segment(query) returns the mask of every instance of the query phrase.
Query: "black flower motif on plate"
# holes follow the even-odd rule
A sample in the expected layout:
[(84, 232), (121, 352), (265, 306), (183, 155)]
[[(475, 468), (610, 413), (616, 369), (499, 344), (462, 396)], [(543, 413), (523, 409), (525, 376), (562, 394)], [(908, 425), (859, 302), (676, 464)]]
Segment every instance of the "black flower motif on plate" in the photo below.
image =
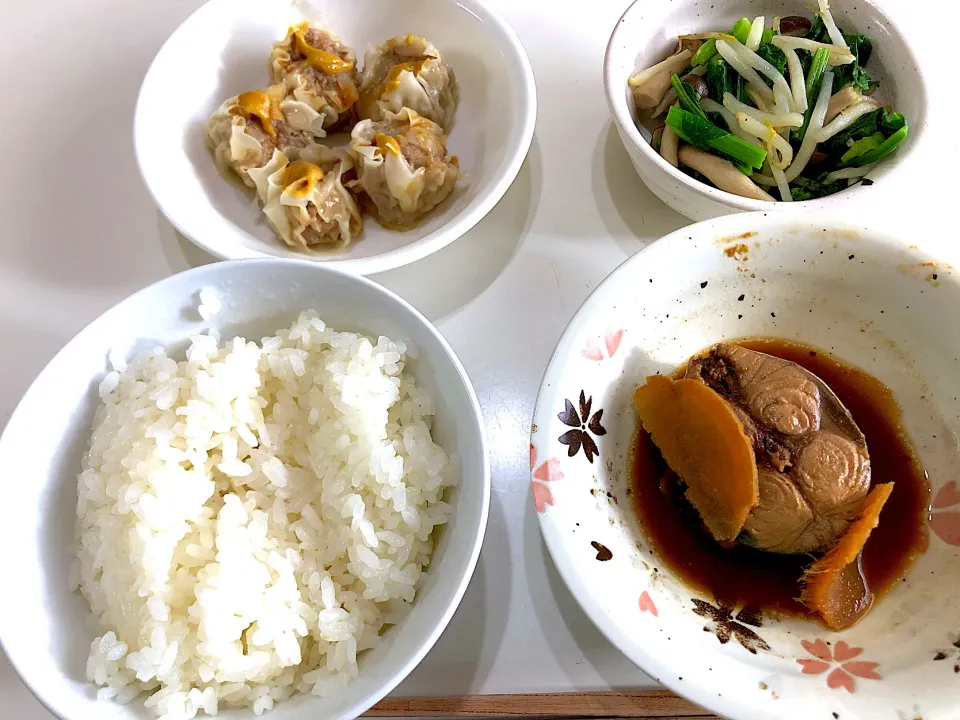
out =
[(586, 458), (592, 463), (595, 456), (599, 456), (599, 448), (591, 435), (599, 437), (605, 435), (606, 431), (601, 424), (603, 410), (599, 409), (591, 415), (592, 403), (592, 397), (586, 398), (585, 393), (582, 389), (579, 398), (579, 412), (570, 400), (565, 399), (565, 410), (558, 414), (558, 418), (566, 425), (574, 429), (565, 432), (558, 438), (560, 443), (568, 446), (568, 456), (573, 458), (582, 448)]
[(715, 606), (703, 600), (692, 598), (693, 612), (698, 615), (712, 621), (713, 627), (709, 625), (703, 627), (704, 631), (714, 633), (721, 644), (727, 644), (733, 637), (747, 650), (754, 655), (759, 650), (770, 650), (769, 645), (753, 630), (746, 626), (761, 627), (762, 618), (759, 612), (750, 608), (742, 608), (734, 617), (732, 605), (722, 602)]

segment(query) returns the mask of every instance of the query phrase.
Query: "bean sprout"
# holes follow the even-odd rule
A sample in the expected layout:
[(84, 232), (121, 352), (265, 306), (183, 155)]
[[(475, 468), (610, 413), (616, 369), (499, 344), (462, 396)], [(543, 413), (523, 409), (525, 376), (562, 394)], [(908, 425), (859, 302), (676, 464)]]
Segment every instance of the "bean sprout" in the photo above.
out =
[(850, 53), (848, 47), (822, 43), (805, 38), (777, 35), (772, 40), (772, 44), (783, 50), (789, 48), (806, 50), (813, 53), (822, 48), (830, 50), (830, 58), (828, 64), (832, 66), (843, 65), (854, 62), (856, 58)]
[(756, 52), (760, 45), (765, 24), (765, 16), (758, 16), (752, 23), (750, 32), (746, 41), (746, 47), (752, 51)]
[[(726, 40), (721, 39), (716, 41), (716, 46), (719, 53), (747, 82), (763, 100), (773, 100), (773, 94), (763, 81), (758, 73), (744, 61)], [(730, 38), (735, 42), (737, 40)]]
[(808, 107), (808, 101), (806, 93), (806, 82), (801, 62), (795, 49), (787, 48), (783, 50), (786, 58), (790, 76), (790, 80), (793, 96), (794, 110), (799, 113), (805, 113)]
[(848, 107), (844, 110), (833, 120), (820, 131), (817, 136), (817, 142), (825, 142), (837, 134), (844, 131), (858, 119), (864, 115), (876, 110), (881, 106), (877, 102), (869, 98), (863, 98), (862, 100)]
[(802, 126), (803, 122), (803, 115), (799, 113), (774, 114), (762, 111), (752, 107), (738, 100), (730, 93), (725, 93), (723, 100), (724, 107), (734, 114), (742, 112), (755, 118), (761, 122), (766, 122), (775, 128), (788, 127), (798, 128)]
[(832, 42), (836, 45), (844, 48), (849, 51), (849, 48), (844, 37), (838, 28), (830, 12), (828, 0), (818, 0), (820, 15), (828, 32)]
[(845, 179), (857, 179), (863, 177), (875, 168), (880, 163), (873, 163), (862, 167), (852, 168), (845, 168), (827, 174), (825, 179), (829, 182), (833, 182)]
[(785, 172), (786, 182), (792, 182), (802, 173), (816, 148), (817, 142), (816, 136), (822, 128), (827, 108), (832, 91), (834, 75), (831, 70), (824, 72), (820, 93), (812, 112), (809, 125), (800, 148), (792, 164)]

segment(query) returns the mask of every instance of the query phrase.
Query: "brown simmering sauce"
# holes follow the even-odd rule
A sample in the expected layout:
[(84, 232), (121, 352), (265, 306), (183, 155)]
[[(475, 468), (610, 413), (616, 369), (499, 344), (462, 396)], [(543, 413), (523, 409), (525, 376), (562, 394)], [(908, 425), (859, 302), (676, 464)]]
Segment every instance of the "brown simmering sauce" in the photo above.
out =
[[(739, 545), (729, 550), (719, 545), (703, 527), (698, 514), (683, 496), (683, 491), (650, 438), (639, 425), (632, 455), (631, 473), (634, 504), (645, 534), (660, 562), (693, 589), (713, 596), (715, 600), (786, 615), (809, 616), (813, 614), (796, 599), (800, 594), (799, 579), (812, 556), (775, 554)], [(929, 482), (901, 424), (901, 412), (890, 390), (876, 378), (816, 348), (771, 337), (736, 341), (744, 348), (772, 355), (798, 364), (822, 379), (845, 405), (866, 438), (872, 471), (871, 484), (894, 482), (894, 489), (863, 552), (863, 569), (871, 590), (879, 597), (903, 576), (913, 559), (926, 548), (930, 495)]]

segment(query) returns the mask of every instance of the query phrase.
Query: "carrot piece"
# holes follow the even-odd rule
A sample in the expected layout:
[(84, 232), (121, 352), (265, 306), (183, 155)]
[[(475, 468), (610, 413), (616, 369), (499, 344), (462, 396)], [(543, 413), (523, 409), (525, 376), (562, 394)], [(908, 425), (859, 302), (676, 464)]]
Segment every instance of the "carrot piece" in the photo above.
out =
[(667, 464), (687, 485), (686, 496), (699, 513), (715, 539), (722, 542), (734, 540), (741, 531), (749, 513), (759, 502), (758, 470), (751, 442), (730, 406), (714, 391), (699, 381), (688, 379), (673, 380), (660, 375), (647, 377), (646, 384), (635, 391), (634, 402), (643, 425), (661, 452)]
[(893, 489), (894, 483), (876, 485), (870, 492), (864, 502), (857, 517), (832, 549), (808, 567), (801, 578), (803, 587), (800, 601), (819, 613), (829, 628), (836, 630), (841, 630), (851, 626), (861, 619), (872, 606), (873, 597), (860, 566), (861, 553), (873, 529), (878, 526), (880, 514)]

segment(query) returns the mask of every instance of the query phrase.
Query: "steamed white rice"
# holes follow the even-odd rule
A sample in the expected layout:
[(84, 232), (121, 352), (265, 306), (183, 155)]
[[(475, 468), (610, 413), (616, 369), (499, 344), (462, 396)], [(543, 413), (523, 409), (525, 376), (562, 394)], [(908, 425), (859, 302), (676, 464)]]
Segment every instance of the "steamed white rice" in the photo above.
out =
[[(404, 367), (408, 351), (404, 343), (333, 331), (309, 311), (290, 328), (257, 344), (238, 338), (221, 346), (215, 333), (193, 337), (184, 361), (177, 362), (160, 349), (125, 360), (111, 352), (113, 368), (99, 385), (102, 400), (79, 478), (77, 513), (77, 555), (72, 579), (99, 620), (102, 635), (93, 642), (87, 664), (87, 677), (99, 686), (98, 697), (126, 702), (145, 692), (146, 705), (166, 720), (189, 718), (230, 706), (250, 706), (258, 714), (298, 691), (326, 695), (358, 676), (357, 654), (377, 645), (385, 626), (395, 623), (412, 603), (432, 550), (431, 532), (450, 517), (442, 492), (454, 482), (453, 462), (430, 438), (434, 403)], [(206, 296), (201, 303), (212, 311), (219, 303)]]

